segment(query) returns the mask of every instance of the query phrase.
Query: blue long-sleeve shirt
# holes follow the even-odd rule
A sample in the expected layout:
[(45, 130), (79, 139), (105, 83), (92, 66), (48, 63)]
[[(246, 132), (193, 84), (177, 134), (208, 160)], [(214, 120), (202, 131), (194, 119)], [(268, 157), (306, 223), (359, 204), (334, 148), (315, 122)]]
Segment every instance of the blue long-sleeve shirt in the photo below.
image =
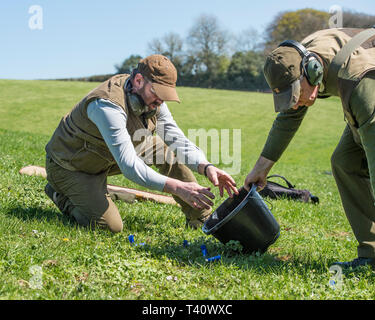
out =
[[(124, 176), (130, 180), (140, 185), (154, 190), (163, 191), (167, 177), (158, 173), (151, 168), (138, 156), (132, 143), (131, 138), (126, 128), (127, 116), (123, 109), (119, 106), (105, 99), (98, 99), (93, 101), (88, 105), (87, 112), (89, 118), (98, 128), (102, 136), (119, 167)], [(157, 134), (164, 140), (167, 145), (171, 146), (177, 157), (180, 160), (193, 170), (197, 171), (198, 165), (203, 162), (207, 161), (205, 155), (200, 149), (187, 139), (182, 130), (178, 127), (165, 103), (160, 106), (160, 112), (157, 119)]]

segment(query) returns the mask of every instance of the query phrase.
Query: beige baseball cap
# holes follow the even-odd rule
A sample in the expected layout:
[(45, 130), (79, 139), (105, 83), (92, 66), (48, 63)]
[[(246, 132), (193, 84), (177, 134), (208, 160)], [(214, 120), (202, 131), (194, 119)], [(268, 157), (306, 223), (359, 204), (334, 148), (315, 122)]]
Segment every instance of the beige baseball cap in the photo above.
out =
[(273, 93), (275, 112), (284, 112), (291, 108), (299, 101), (301, 86), (300, 87), (301, 72), (301, 68), (300, 68), (302, 57), (296, 49), (289, 47), (279, 47), (274, 50), (267, 56), (264, 68), (264, 74), (267, 82)]
[(140, 61), (137, 68), (141, 74), (152, 82), (152, 87), (159, 98), (164, 101), (175, 101), (181, 103), (176, 90), (177, 72), (175, 67), (171, 61), (166, 57), (162, 55), (156, 54), (147, 57), (141, 60)]

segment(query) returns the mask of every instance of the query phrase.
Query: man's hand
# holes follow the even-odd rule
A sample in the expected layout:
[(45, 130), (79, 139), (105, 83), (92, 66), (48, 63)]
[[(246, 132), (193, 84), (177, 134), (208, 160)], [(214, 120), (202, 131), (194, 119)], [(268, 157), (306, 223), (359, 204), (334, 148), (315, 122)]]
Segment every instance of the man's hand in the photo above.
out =
[(203, 187), (198, 184), (194, 182), (183, 182), (172, 178), (168, 178), (165, 184), (164, 191), (175, 195), (179, 197), (184, 201), (189, 204), (192, 208), (201, 210), (202, 209), (210, 209), (213, 203), (210, 199), (214, 199), (215, 195), (210, 192), (210, 188), (206, 187)]
[[(237, 195), (239, 193), (236, 187), (236, 184), (234, 180), (229, 174), (222, 170), (215, 167), (215, 166), (211, 165), (206, 168), (206, 174), (208, 178), (214, 186), (219, 187), (221, 198), (224, 194), (224, 188), (228, 193), (228, 194), (231, 198), (233, 197), (233, 193)], [(204, 175), (204, 169), (208, 163), (209, 162), (205, 163), (201, 163), (198, 167), (198, 172), (203, 175)]]
[(209, 166), (206, 171), (208, 179), (211, 181), (214, 186), (219, 187), (220, 195), (222, 198), (224, 194), (224, 189), (226, 190), (230, 198), (234, 197), (233, 196), (233, 193), (237, 195), (239, 194), (238, 190), (237, 190), (235, 181), (234, 180), (228, 173), (213, 166)]
[(260, 157), (254, 167), (250, 173), (248, 175), (245, 180), (244, 184), (244, 188), (248, 191), (250, 190), (250, 186), (251, 184), (255, 184), (258, 186), (257, 190), (259, 191), (261, 190), (266, 186), (267, 182), (267, 178), (268, 174), (275, 162), (261, 156)]

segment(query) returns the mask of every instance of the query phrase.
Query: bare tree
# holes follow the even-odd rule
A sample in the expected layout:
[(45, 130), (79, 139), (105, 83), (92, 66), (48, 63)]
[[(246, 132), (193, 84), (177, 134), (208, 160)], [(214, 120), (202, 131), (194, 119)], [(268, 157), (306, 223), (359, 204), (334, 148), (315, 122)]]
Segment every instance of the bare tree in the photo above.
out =
[(165, 55), (169, 57), (172, 61), (176, 60), (182, 54), (183, 42), (182, 38), (177, 34), (172, 32), (170, 32), (163, 37), (163, 41), (165, 45), (166, 50), (165, 51)]
[(181, 37), (177, 34), (172, 32), (165, 34), (161, 39), (155, 38), (150, 42), (148, 44), (148, 49), (151, 54), (162, 54), (166, 56), (171, 60), (182, 54), (183, 41)]
[(226, 32), (220, 28), (219, 20), (215, 16), (203, 14), (196, 19), (195, 23), (189, 32), (187, 39), (190, 54), (195, 55), (201, 64), (200, 68), (204, 70), (205, 68), (210, 74), (213, 70), (217, 61), (217, 57), (225, 55), (227, 50), (226, 46), (228, 42), (228, 36)]
[(163, 54), (165, 50), (163, 45), (160, 39), (156, 38), (155, 38), (149, 42), (148, 45), (148, 51), (152, 54)]
[(261, 38), (260, 34), (255, 28), (251, 27), (249, 27), (249, 28), (242, 31), (236, 38), (236, 51), (256, 51), (260, 49), (261, 47)]

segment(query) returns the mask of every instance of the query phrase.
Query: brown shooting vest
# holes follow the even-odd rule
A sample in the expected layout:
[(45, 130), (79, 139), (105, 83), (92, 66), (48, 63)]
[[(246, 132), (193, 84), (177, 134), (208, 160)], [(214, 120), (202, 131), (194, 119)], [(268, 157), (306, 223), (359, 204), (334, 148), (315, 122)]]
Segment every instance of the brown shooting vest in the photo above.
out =
[(325, 72), (323, 81), (324, 91), (319, 94), (320, 97), (326, 97), (331, 95), (335, 95), (340, 97), (346, 121), (350, 127), (355, 141), (361, 145), (360, 137), (358, 131), (358, 125), (352, 112), (350, 106), (350, 100), (354, 90), (365, 75), (375, 69), (375, 36), (373, 36), (361, 44), (360, 47), (354, 50), (346, 61), (342, 64), (338, 73), (336, 73), (334, 81), (329, 81), (330, 76), (327, 72), (332, 72), (331, 63), (335, 57), (350, 40), (365, 29), (347, 28), (329, 29), (319, 31), (305, 38), (302, 42), (308, 50), (312, 51), (318, 54), (323, 60)]
[(154, 134), (156, 127), (157, 115), (145, 120), (146, 126), (140, 117), (136, 116), (131, 109), (127, 105), (126, 97), (124, 86), (126, 81), (130, 76), (126, 74), (120, 74), (112, 77), (95, 88), (86, 96), (66, 115), (61, 120), (51, 139), (46, 146), (47, 155), (53, 159), (58, 164), (64, 168), (71, 171), (79, 171), (91, 174), (98, 174), (106, 171), (108, 175), (121, 173), (118, 166), (97, 127), (87, 116), (87, 108), (88, 104), (96, 99), (106, 99), (121, 107), (125, 112), (127, 116), (126, 128), (132, 140), (133, 145), (136, 146), (144, 140), (135, 139), (134, 133), (139, 129), (142, 129), (150, 135)]
[[(375, 68), (371, 68), (364, 71), (356, 80), (350, 79), (344, 79), (339, 77), (337, 82), (338, 92), (342, 102), (343, 110), (347, 122), (350, 127), (353, 134), (354, 140), (361, 146), (361, 141), (360, 136), (358, 130), (358, 124), (351, 110), (350, 104), (350, 100), (353, 92), (365, 75), (375, 70)], [(375, 48), (375, 36), (373, 36), (362, 43), (361, 47), (365, 49), (370, 49)], [(344, 33), (345, 32), (352, 37), (364, 30), (362, 29), (345, 29)], [(375, 54), (374, 56), (374, 62), (375, 60)]]

